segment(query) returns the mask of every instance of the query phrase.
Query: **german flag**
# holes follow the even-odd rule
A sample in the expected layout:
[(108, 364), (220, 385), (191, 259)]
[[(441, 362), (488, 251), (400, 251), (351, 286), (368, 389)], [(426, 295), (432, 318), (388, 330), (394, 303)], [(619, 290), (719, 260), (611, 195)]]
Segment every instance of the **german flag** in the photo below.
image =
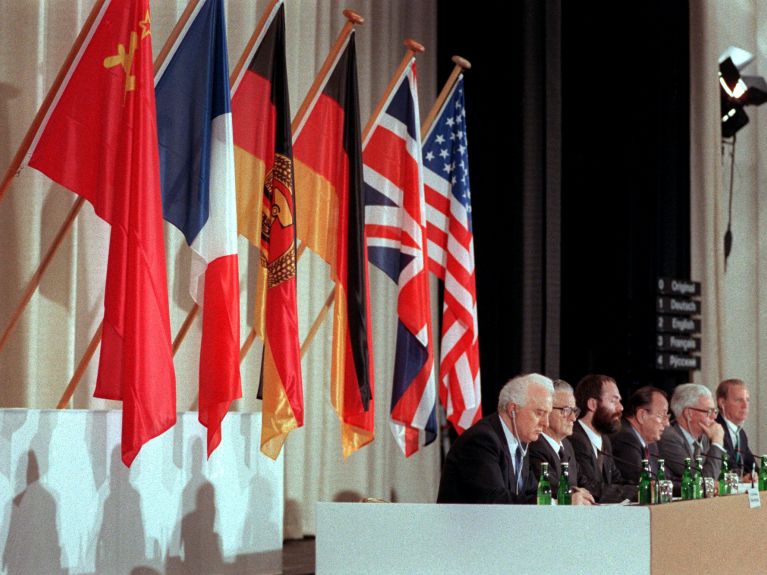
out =
[(325, 84), (296, 133), (295, 148), (299, 238), (330, 265), (332, 278), (335, 283), (331, 383), (331, 401), (341, 421), (343, 454), (345, 458), (374, 439), (373, 383), (369, 292), (366, 259), (367, 248), (364, 232), (364, 213), (362, 165), (355, 45), (353, 31), (328, 75)]
[(293, 157), (285, 48), (285, 20), (283, 2), (278, 2), (268, 16), (261, 41), (254, 43), (248, 62), (233, 85), (232, 106), (234, 130), (238, 225), (239, 233), (261, 248), (261, 265), (258, 275), (254, 323), (256, 332), (264, 341), (264, 353), (262, 365), (262, 424), (261, 451), (273, 459), (277, 458), (289, 431), (303, 425), (303, 397), (298, 329), (296, 282), (296, 238)]

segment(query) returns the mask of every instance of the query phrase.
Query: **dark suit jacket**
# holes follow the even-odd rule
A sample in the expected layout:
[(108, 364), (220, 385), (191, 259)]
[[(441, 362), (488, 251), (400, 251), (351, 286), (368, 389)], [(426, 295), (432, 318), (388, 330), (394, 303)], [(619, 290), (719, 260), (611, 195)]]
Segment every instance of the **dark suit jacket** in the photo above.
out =
[[(687, 441), (678, 422), (674, 423), (664, 431), (658, 444), (659, 456), (665, 460), (666, 470), (666, 478), (674, 482), (675, 492), (678, 492), (681, 484), (681, 478), (684, 468), (684, 459), (688, 457), (693, 458), (693, 449)], [(701, 441), (702, 447), (701, 455), (705, 458), (702, 471), (703, 476), (708, 477), (718, 478), (721, 466), (721, 459), (726, 454), (719, 448), (712, 445), (704, 434)]]
[(637, 486), (626, 481), (612, 459), (612, 447), (609, 437), (602, 435), (602, 451), (606, 454), (603, 458), (603, 467), (601, 475), (598, 469), (597, 458), (590, 440), (580, 423), (576, 422), (574, 426), (574, 432), (569, 438), (574, 450), (575, 456), (578, 466), (578, 486), (586, 488), (594, 497), (598, 503), (616, 503), (628, 499), (634, 502), (637, 491)]
[(721, 424), (725, 431), (724, 438), (724, 446), (727, 453), (729, 469), (733, 471), (736, 467), (740, 467), (741, 473), (751, 473), (754, 463), (754, 457), (748, 445), (748, 437), (743, 429), (739, 429), (739, 438), (740, 466), (736, 462), (737, 456), (729, 430), (723, 416), (718, 414), (716, 421)]
[[(610, 436), (612, 452), (615, 457), (614, 462), (624, 479), (632, 483), (638, 484), (642, 468), (642, 461), (645, 457), (644, 449), (640, 440), (629, 421), (623, 419), (621, 425), (621, 429)], [(658, 446), (654, 442), (648, 444), (650, 468), (653, 475), (657, 472)]]
[(517, 492), (516, 480), (507, 442), (498, 413), (494, 413), (482, 419), (458, 437), (447, 455), (442, 471), (437, 503), (534, 503), (536, 498), (537, 482), (530, 470), (528, 456), (524, 457), (521, 471), (523, 483), (522, 489)]
[[(561, 462), (559, 456), (544, 437), (540, 436), (538, 440), (530, 444), (529, 451), (530, 462), (536, 481), (540, 478), (540, 464), (544, 462), (548, 463), (549, 475), (553, 496), (556, 497), (561, 471)], [(565, 438), (562, 442), (565, 455), (565, 460), (569, 465), (569, 483), (571, 487), (577, 487), (578, 470), (572, 446), (569, 441)]]

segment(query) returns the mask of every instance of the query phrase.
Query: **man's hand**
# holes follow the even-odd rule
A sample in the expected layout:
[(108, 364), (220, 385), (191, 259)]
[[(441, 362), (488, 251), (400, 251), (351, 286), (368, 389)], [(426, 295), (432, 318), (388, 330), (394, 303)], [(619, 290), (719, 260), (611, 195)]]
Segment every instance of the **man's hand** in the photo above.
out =
[(701, 426), (704, 432), (709, 439), (711, 443), (718, 443), (719, 445), (723, 445), (724, 434), (724, 430), (722, 426), (718, 423), (714, 421), (711, 424), (707, 425), (701, 422)]
[(587, 489), (581, 488), (573, 488), (572, 497), (572, 505), (592, 505), (596, 503), (592, 495)]

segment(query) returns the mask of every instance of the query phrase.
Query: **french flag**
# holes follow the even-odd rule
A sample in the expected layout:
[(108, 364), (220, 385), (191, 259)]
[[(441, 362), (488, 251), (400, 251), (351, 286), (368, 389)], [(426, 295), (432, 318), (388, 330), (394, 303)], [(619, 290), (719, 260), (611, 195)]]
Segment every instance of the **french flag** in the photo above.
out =
[(206, 0), (197, 5), (178, 36), (155, 80), (159, 148), (164, 218), (183, 233), (192, 251), (190, 295), (202, 310), (202, 333), (199, 376), (199, 421), (208, 428), (208, 457), (221, 441), (221, 423), (232, 401), (242, 396), (239, 366), (239, 285), (233, 139), (225, 18), (223, 0)]

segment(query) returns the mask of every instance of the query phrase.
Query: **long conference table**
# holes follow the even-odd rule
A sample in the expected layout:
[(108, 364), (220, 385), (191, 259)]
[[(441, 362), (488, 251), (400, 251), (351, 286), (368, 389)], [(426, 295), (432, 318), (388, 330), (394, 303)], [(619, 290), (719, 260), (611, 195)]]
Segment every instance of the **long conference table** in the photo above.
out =
[(765, 573), (765, 535), (767, 531), (767, 498), (761, 493), (762, 507), (751, 508), (746, 494), (644, 507), (633, 505), (610, 505), (591, 507), (553, 507), (486, 505), (453, 505), (386, 503), (318, 503), (316, 542), (317, 573), (337, 574), (434, 573), (572, 574), (583, 573), (650, 574)]

